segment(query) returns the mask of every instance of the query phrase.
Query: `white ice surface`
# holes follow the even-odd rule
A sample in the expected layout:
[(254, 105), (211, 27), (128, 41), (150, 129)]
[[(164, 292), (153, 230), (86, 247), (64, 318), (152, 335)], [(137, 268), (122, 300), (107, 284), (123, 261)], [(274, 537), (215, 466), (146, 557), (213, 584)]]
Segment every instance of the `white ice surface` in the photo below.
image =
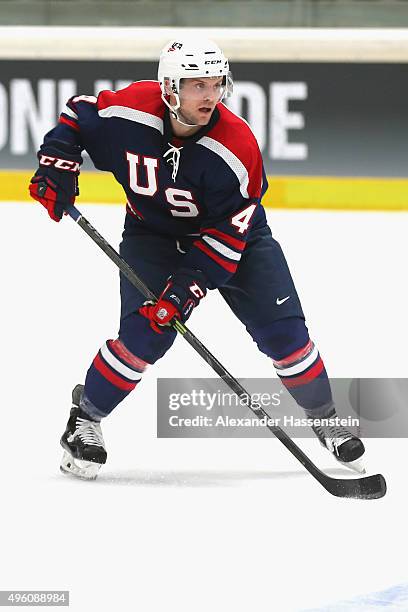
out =
[[(181, 338), (134, 392), (103, 425), (110, 461), (95, 483), (77, 481), (59, 474), (59, 438), (66, 423), (72, 386), (82, 380), (90, 361), (103, 342), (116, 334), (118, 323), (118, 275), (113, 265), (69, 218), (55, 225), (37, 205), (1, 203), (2, 398), (0, 460), (0, 589), (68, 589), (71, 593), (71, 611), (120, 612), (296, 611), (354, 597), (407, 581), (406, 440), (367, 440), (368, 467), (387, 476), (388, 496), (378, 501), (341, 500), (328, 495), (301, 467), (275, 439), (227, 439), (168, 440), (155, 438), (155, 388), (157, 376), (213, 376), (210, 370)], [(406, 278), (408, 215), (373, 213), (276, 212), (269, 214), (272, 230), (284, 247), (307, 317), (310, 331), (332, 376), (407, 377), (406, 349), (408, 341)], [(214, 291), (192, 317), (191, 328), (234, 375), (245, 377), (274, 376), (270, 361), (262, 355)], [(124, 213), (120, 207), (81, 206), (85, 215), (117, 247)], [(344, 473), (313, 439), (300, 442), (323, 469), (336, 476)]]

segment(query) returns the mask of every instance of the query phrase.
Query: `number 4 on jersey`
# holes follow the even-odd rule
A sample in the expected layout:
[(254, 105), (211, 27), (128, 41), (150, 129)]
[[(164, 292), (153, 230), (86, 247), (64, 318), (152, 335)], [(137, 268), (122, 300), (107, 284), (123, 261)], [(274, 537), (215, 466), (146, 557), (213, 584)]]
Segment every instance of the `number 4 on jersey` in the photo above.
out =
[(256, 208), (256, 204), (253, 204), (240, 211), (236, 215), (231, 218), (231, 224), (236, 227), (237, 227), (240, 234), (244, 234), (248, 229), (251, 219)]

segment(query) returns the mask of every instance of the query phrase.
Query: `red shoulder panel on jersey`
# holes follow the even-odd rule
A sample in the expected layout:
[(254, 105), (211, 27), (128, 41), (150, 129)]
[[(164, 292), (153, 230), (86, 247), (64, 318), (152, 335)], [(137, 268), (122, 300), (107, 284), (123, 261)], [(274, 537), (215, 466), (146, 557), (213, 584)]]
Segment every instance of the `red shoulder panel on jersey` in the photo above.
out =
[(160, 84), (156, 81), (138, 81), (121, 90), (116, 92), (107, 90), (100, 92), (97, 102), (98, 110), (102, 110), (111, 106), (122, 106), (127, 107), (154, 115), (162, 119), (164, 118), (165, 106), (161, 98)]
[(258, 199), (261, 195), (262, 183), (262, 169), (263, 165), (262, 158), (257, 141), (248, 124), (240, 117), (235, 114), (220, 102), (217, 106), (220, 113), (220, 119), (210, 131), (206, 135), (220, 143), (234, 154), (242, 163), (247, 170), (249, 179), (248, 190), (248, 194), (250, 198)]

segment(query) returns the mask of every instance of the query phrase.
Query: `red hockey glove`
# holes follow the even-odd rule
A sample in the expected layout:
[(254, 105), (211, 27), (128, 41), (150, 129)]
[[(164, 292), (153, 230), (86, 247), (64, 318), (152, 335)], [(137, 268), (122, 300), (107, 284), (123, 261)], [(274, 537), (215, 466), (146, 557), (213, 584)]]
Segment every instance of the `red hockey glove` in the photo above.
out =
[(59, 222), (67, 206), (74, 204), (76, 195), (79, 195), (78, 182), (79, 169), (82, 162), (81, 154), (70, 154), (58, 151), (53, 147), (49, 149), (49, 154), (45, 154), (46, 148), (43, 146), (38, 155), (40, 166), (33, 177), (30, 182), (29, 189), (31, 197), (41, 203), (47, 210), (50, 217), (55, 221)]
[(158, 333), (164, 332), (160, 327), (168, 325), (174, 317), (178, 317), (183, 323), (188, 319), (194, 307), (196, 307), (207, 292), (205, 278), (201, 271), (181, 268), (169, 278), (166, 286), (155, 304), (145, 303), (138, 311), (150, 321), (151, 328)]

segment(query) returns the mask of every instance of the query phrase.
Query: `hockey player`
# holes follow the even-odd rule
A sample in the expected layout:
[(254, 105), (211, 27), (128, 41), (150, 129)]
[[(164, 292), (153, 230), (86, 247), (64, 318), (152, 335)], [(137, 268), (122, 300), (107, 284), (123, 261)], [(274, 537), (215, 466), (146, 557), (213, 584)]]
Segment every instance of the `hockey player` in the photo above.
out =
[[(52, 220), (60, 221), (66, 207), (75, 200), (82, 151), (86, 150), (96, 168), (112, 172), (124, 190), (128, 202), (120, 253), (159, 297), (157, 303), (149, 305), (125, 277), (121, 276), (121, 317), (118, 338), (105, 341), (88, 369), (84, 385), (77, 385), (73, 391), (73, 405), (61, 443), (64, 449), (61, 470), (86, 478), (94, 478), (107, 456), (100, 423), (139, 383), (146, 368), (162, 357), (171, 346), (177, 334), (168, 325), (174, 316), (185, 322), (210, 289), (218, 289), (232, 311), (244, 324), (261, 351), (270, 357), (281, 381), (309, 417), (332, 418), (336, 415), (325, 367), (317, 349), (309, 336), (300, 302), (281, 248), (271, 235), (261, 201), (268, 186), (257, 141), (247, 123), (228, 109), (221, 101), (232, 93), (232, 80), (227, 59), (215, 43), (204, 40), (177, 40), (166, 45), (159, 58), (158, 81), (137, 81), (121, 91), (102, 91), (97, 99), (91, 96), (77, 96), (70, 99), (60, 117), (58, 125), (47, 134), (38, 154), (39, 168), (30, 183), (31, 196), (45, 206)], [(321, 443), (342, 463), (350, 465), (364, 454), (364, 446), (360, 439), (341, 426), (315, 426), (314, 431)]]

